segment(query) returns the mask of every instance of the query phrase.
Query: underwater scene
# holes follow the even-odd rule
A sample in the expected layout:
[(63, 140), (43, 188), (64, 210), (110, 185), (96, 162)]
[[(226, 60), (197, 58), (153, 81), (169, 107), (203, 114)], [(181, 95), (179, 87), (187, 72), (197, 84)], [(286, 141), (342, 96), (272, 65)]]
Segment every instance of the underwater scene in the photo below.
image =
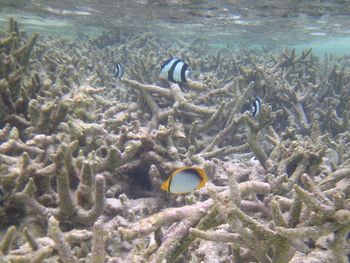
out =
[(154, 0), (0, 0), (0, 263), (288, 263), (350, 263), (350, 1), (256, 0)]

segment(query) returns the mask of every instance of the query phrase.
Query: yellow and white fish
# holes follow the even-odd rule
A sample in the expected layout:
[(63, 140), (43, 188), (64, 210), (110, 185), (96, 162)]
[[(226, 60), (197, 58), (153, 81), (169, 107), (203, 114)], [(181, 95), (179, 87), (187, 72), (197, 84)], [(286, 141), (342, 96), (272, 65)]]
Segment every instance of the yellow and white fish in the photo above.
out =
[(206, 174), (205, 170), (199, 167), (183, 167), (174, 171), (166, 181), (161, 185), (161, 189), (173, 194), (187, 194), (203, 187), (204, 187), (208, 180), (207, 174)]

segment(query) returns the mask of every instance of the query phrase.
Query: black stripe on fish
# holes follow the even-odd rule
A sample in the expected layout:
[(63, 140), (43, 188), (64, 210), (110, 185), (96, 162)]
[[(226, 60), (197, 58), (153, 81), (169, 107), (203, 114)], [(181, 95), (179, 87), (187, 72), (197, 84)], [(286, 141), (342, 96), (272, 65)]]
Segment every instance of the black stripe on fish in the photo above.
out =
[(124, 73), (124, 69), (122, 65), (119, 63), (118, 62), (115, 68), (115, 70), (114, 74), (115, 72), (115, 77), (119, 79), (121, 79), (121, 77), (122, 77)]
[(186, 82), (186, 76), (185, 74), (188, 67), (188, 64), (186, 63), (184, 63), (183, 67), (182, 65), (181, 74), (181, 80), (182, 82)]
[(173, 176), (171, 176), (169, 180), (168, 188), (168, 192), (170, 192), (171, 183)]
[(121, 64), (120, 66), (120, 76), (121, 78), (124, 74), (124, 68)]
[(254, 101), (252, 107), (252, 116), (255, 117), (260, 113), (261, 107), (261, 102), (260, 98), (257, 97)]
[(162, 71), (164, 67), (170, 63), (174, 58), (169, 58), (169, 59), (165, 61), (161, 67), (161, 71)]
[(174, 80), (174, 71), (177, 64), (181, 62), (181, 60), (179, 59), (175, 61), (172, 65), (168, 72), (168, 80), (171, 82), (176, 83), (178, 82)]

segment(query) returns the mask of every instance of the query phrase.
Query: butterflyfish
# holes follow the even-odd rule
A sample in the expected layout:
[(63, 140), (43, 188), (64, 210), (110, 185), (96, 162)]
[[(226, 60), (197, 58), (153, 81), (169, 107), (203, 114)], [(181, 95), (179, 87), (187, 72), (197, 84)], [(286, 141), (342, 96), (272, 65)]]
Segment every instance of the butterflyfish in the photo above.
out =
[(258, 97), (253, 101), (252, 108), (252, 115), (254, 118), (260, 113), (261, 107), (261, 101), (259, 97)]
[(114, 74), (116, 78), (121, 79), (124, 74), (124, 67), (119, 63), (117, 63), (114, 69)]
[(197, 189), (204, 187), (208, 180), (207, 174), (204, 169), (197, 167), (183, 167), (174, 171), (166, 181), (161, 185), (161, 189), (173, 194), (187, 194)]

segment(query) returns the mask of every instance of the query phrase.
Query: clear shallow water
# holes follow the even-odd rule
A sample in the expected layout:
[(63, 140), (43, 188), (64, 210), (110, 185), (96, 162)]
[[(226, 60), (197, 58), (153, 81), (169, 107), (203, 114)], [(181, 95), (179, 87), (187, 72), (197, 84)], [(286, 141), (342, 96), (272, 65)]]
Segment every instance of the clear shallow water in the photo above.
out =
[(294, 47), (298, 50), (311, 47), (315, 54), (333, 53), (338, 55), (350, 54), (350, 1), (262, 1), (258, 0), (254, 1), (220, 1), (216, 0), (208, 1), (164, 0), (160, 1), (134, 0), (78, 0), (73, 1), (63, 0), (0, 0), (0, 25), (4, 28), (9, 17), (14, 16), (20, 24), (22, 30), (65, 36), (97, 35), (111, 28), (121, 28), (135, 34), (142, 32), (149, 31), (165, 39), (180, 39), (184, 41), (190, 41), (198, 37), (212, 46), (223, 47), (236, 47), (240, 46), (255, 47), (270, 45), (277, 48)]

